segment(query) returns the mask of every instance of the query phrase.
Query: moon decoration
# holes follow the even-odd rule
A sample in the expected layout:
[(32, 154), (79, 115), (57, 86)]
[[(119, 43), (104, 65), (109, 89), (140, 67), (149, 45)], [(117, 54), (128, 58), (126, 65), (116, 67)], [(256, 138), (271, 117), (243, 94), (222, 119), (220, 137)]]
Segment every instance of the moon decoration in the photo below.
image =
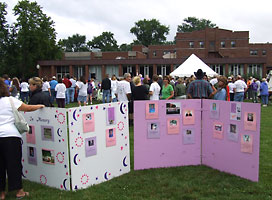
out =
[(120, 112), (123, 114), (125, 114), (123, 110), (123, 103), (121, 103), (120, 108)]
[(77, 165), (78, 165), (77, 160), (77, 158), (78, 154), (75, 154), (74, 159), (74, 164)]
[(77, 121), (76, 116), (76, 110), (77, 112), (76, 108), (73, 113), (73, 117), (75, 121)]
[(60, 132), (61, 131), (60, 128), (58, 128), (57, 133), (59, 137), (61, 137)]
[(126, 160), (127, 156), (125, 156), (123, 160), (123, 166), (125, 167), (129, 166), (126, 164)]
[(22, 171), (22, 175), (24, 178), (28, 178), (24, 175), (23, 169)]
[(63, 184), (64, 189), (67, 190), (66, 185), (65, 186), (67, 179), (64, 179)]
[(107, 181), (108, 180), (107, 173), (107, 171), (104, 175), (104, 177)]

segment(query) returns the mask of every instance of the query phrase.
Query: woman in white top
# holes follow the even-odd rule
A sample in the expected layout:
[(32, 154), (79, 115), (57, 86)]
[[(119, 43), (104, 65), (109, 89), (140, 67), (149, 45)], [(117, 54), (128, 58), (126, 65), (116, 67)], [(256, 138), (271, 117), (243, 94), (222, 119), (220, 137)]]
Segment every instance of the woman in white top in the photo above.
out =
[(78, 93), (78, 105), (81, 106), (81, 102), (85, 103), (84, 104), (84, 106), (86, 106), (87, 100), (87, 92), (88, 86), (86, 82), (86, 81), (83, 76), (79, 78), (81, 79), (76, 83), (76, 89), (79, 90)]
[(47, 77), (44, 77), (43, 80), (42, 92), (46, 93), (49, 97), (51, 96), (50, 83), (48, 81)]
[(113, 75), (111, 79), (111, 94), (112, 102), (117, 102), (117, 99), (115, 93), (116, 95), (117, 90), (117, 86), (118, 82), (115, 75)]
[(59, 108), (65, 108), (65, 97), (66, 87), (61, 78), (59, 78), (58, 81), (58, 83), (55, 88), (56, 96), (56, 100)]
[(27, 80), (23, 79), (21, 85), (21, 90), (20, 97), (23, 102), (28, 103), (29, 99), (29, 84), (25, 81)]
[(160, 91), (161, 87), (160, 86), (157, 82), (158, 81), (158, 77), (157, 75), (153, 75), (152, 80), (153, 78), (153, 83), (151, 85), (149, 89), (150, 99), (151, 100), (159, 100)]
[(9, 93), (3, 79), (1, 77), (0, 82), (0, 199), (5, 199), (6, 173), (8, 178), (8, 190), (11, 191), (16, 190), (16, 198), (22, 198), (30, 194), (22, 189), (22, 166), (21, 162), (22, 158), (22, 136), (18, 131), (14, 124), (15, 121), (14, 116), (10, 102), (12, 100), (15, 107), (20, 111), (28, 112), (37, 110), (44, 107), (44, 105), (29, 105), (25, 104), (21, 101), (13, 97), (9, 97)]
[(235, 85), (233, 81), (233, 78), (232, 77), (228, 77), (228, 84), (230, 97), (230, 101), (234, 101), (234, 91)]

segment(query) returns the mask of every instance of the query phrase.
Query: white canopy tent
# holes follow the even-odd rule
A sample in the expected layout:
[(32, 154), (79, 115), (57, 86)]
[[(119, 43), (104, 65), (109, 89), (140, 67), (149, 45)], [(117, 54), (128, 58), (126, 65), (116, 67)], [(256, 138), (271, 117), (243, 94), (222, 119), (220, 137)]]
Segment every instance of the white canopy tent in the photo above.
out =
[(207, 75), (211, 77), (218, 74), (215, 72), (207, 65), (200, 59), (194, 54), (192, 54), (189, 58), (182, 63), (179, 67), (172, 72), (171, 71), (170, 76), (185, 77), (190, 77), (192, 74), (193, 76), (195, 71), (196, 73), (198, 69), (202, 69), (203, 72), (206, 72), (206, 76)]

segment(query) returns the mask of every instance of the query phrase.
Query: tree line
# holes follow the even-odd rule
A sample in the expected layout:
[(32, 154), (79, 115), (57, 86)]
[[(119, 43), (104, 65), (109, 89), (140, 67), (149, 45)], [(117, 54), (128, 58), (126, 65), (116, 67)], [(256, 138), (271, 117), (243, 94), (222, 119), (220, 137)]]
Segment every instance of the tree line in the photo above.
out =
[[(167, 41), (166, 37), (169, 33), (171, 27), (161, 24), (159, 20), (155, 19), (145, 19), (135, 22), (134, 26), (130, 28), (130, 33), (134, 35), (136, 38), (132, 43), (119, 45), (112, 32), (103, 32), (101, 35), (93, 37), (93, 39), (89, 41), (86, 40), (86, 36), (77, 33), (64, 39), (56, 40), (56, 31), (54, 27), (54, 21), (42, 11), (42, 7), (35, 2), (31, 2), (28, 0), (22, 0), (17, 3), (13, 9), (14, 16), (16, 17), (16, 21), (9, 25), (6, 19), (7, 11), (7, 3), (0, 1), (0, 74), (9, 74), (10, 76), (29, 77), (37, 75), (36, 65), (38, 60), (52, 60), (61, 59), (63, 52), (75, 52), (90, 51), (93, 49), (99, 49), (102, 51), (127, 51), (131, 50), (132, 46), (136, 44), (141, 44), (145, 46), (160, 44), (174, 44), (176, 41)], [(189, 32), (203, 29), (207, 27), (215, 27), (216, 25), (209, 20), (203, 19), (199, 19), (195, 17), (188, 17), (183, 20), (182, 24), (178, 25), (177, 30), (179, 32)]]

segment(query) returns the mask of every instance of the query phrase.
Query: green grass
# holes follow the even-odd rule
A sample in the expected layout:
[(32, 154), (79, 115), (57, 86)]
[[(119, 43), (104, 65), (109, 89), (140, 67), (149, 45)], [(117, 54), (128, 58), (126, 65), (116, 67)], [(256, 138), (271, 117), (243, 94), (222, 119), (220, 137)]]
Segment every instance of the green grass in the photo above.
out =
[[(138, 171), (133, 171), (133, 147), (133, 127), (130, 128), (131, 167), (131, 172), (120, 177), (115, 178), (107, 182), (74, 192), (69, 192), (63, 191), (27, 181), (23, 182), (25, 190), (30, 192), (30, 197), (27, 199), (105, 199), (117, 200), (124, 199), (153, 199), (155, 200), (162, 199), (204, 200), (209, 199), (223, 200), (227, 199), (232, 200), (272, 200), (272, 139), (271, 135), (272, 123), (271, 117), (272, 111), (272, 107), (262, 108), (261, 117), (260, 165), (259, 178), (259, 183), (252, 182), (227, 173), (223, 173), (205, 166), (194, 166), (180, 167), (161, 169), (154, 169)], [(9, 194), (7, 199), (12, 199), (15, 194)]]

